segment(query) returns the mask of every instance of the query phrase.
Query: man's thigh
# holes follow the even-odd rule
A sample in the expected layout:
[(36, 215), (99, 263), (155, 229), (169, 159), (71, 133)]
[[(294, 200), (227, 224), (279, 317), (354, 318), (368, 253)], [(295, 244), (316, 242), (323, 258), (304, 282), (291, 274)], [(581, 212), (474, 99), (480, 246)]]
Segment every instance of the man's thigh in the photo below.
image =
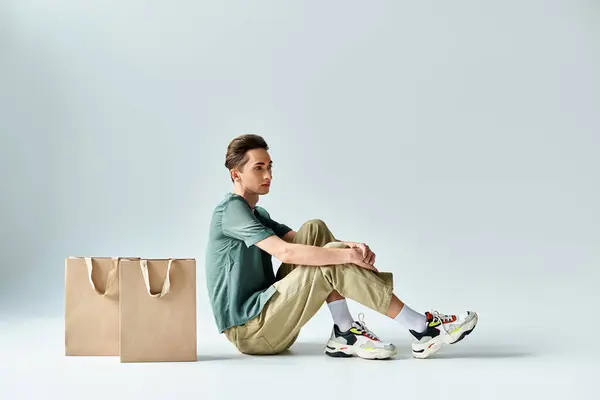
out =
[(318, 311), (325, 301), (331, 290), (327, 288), (320, 276), (321, 273), (319, 267), (299, 266), (292, 271), (284, 278), (274, 283), (277, 291), (266, 304), (259, 318), (260, 332), (272, 346), (277, 353), (289, 347), (295, 340), (301, 329)]

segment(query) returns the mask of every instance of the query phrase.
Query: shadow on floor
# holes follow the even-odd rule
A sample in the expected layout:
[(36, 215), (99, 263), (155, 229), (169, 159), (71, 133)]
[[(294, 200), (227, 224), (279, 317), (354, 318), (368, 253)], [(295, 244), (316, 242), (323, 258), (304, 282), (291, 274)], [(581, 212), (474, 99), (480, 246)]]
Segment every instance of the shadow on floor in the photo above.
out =
[(239, 359), (239, 358), (244, 355), (231, 354), (215, 355), (212, 354), (208, 355), (204, 353), (200, 354), (197, 354), (197, 360), (198, 362), (219, 361), (224, 361), (228, 360)]
[[(536, 353), (524, 351), (520, 349), (503, 345), (486, 345), (488, 346), (476, 345), (472, 346), (464, 345), (460, 347), (453, 347), (448, 345), (443, 348), (436, 354), (431, 356), (430, 359), (495, 359), (508, 358), (535, 357)], [(297, 342), (289, 350), (281, 354), (291, 356), (295, 354), (306, 356), (324, 356), (324, 344), (316, 342)], [(392, 358), (397, 359), (412, 358), (411, 352), (410, 343), (402, 343), (398, 348), (398, 354)]]
[(511, 358), (532, 357), (536, 357), (535, 353), (506, 348), (495, 348), (492, 347), (488, 348), (470, 348), (468, 349), (448, 351), (450, 349), (442, 349), (436, 354), (431, 356), (430, 359), (494, 359)]
[[(474, 344), (469, 346), (465, 344), (460, 346), (452, 346), (448, 345), (444, 347), (436, 354), (427, 359), (493, 359), (535, 357), (537, 354), (514, 347), (509, 347), (505, 344), (497, 345), (488, 345)], [(276, 357), (295, 357), (293, 356), (327, 357), (324, 353), (324, 344), (321, 342), (296, 342), (290, 349), (279, 354), (270, 356), (251, 356), (239, 353), (234, 350), (230, 353), (218, 354), (199, 353), (197, 358), (199, 362), (250, 359), (254, 357), (265, 357), (269, 358)], [(398, 354), (389, 360), (395, 360), (412, 359), (410, 342), (397, 344), (398, 350)]]

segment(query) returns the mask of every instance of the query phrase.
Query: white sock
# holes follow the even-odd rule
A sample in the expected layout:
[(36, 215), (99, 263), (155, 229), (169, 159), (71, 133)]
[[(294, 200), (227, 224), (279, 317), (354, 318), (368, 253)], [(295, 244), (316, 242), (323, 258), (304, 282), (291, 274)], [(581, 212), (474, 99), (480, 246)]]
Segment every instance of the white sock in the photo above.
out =
[(408, 329), (413, 330), (417, 332), (423, 332), (426, 328), (426, 323), (427, 321), (425, 315), (419, 313), (404, 304), (404, 305), (400, 312), (394, 319)]
[(342, 299), (327, 303), (334, 321), (334, 324), (338, 325), (340, 331), (344, 332), (350, 329), (354, 320), (348, 308), (347, 303), (345, 299)]

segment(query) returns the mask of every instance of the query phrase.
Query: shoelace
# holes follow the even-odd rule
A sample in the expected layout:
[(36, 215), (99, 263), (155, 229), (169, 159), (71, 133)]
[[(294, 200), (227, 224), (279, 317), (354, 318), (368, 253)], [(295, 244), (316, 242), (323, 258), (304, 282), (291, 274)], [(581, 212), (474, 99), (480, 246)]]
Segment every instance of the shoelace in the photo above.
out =
[(378, 340), (380, 340), (373, 332), (368, 329), (365, 322), (364, 321), (364, 315), (363, 313), (359, 313), (357, 323), (362, 327), (360, 328), (375, 339)]
[(440, 320), (441, 323), (454, 322), (454, 319), (452, 315), (443, 314), (439, 312), (436, 310), (432, 310), (431, 313), (433, 316), (434, 320), (436, 319)]

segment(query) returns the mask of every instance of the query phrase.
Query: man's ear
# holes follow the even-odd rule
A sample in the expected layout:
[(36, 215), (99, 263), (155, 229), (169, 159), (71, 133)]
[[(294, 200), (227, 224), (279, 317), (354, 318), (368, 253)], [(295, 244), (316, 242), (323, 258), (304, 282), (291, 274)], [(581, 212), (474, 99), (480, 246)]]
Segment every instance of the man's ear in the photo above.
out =
[(238, 181), (239, 179), (239, 173), (236, 169), (232, 169), (231, 172), (231, 176), (234, 181)]

